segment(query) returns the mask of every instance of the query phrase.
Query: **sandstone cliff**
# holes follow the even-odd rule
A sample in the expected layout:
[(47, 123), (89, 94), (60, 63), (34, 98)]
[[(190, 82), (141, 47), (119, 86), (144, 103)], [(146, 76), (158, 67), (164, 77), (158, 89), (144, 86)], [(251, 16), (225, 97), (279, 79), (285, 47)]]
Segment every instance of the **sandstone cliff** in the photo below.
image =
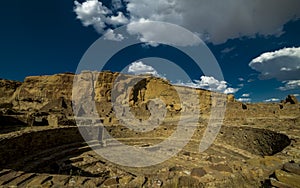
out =
[[(175, 89), (185, 90), (189, 91), (189, 88), (177, 87), (172, 86), (168, 81), (157, 78), (146, 76), (141, 76), (119, 75), (119, 73), (105, 72), (101, 73), (93, 72), (84, 72), (80, 75), (68, 74), (59, 74), (47, 76), (35, 76), (27, 77), (23, 83), (5, 80), (1, 80), (0, 85), (0, 108), (3, 114), (12, 116), (20, 120), (25, 123), (32, 124), (39, 122), (44, 125), (58, 123), (60, 119), (73, 120), (72, 97), (73, 80), (79, 80), (80, 87), (74, 91), (73, 95), (76, 103), (76, 98), (80, 98), (81, 101), (92, 100), (96, 102), (97, 109), (94, 110), (99, 114), (100, 118), (106, 119), (108, 123), (112, 123), (116, 119), (112, 107), (111, 98), (114, 82), (117, 77), (122, 79), (115, 84), (117, 94), (121, 94), (124, 97), (123, 104), (129, 104), (137, 118), (144, 119), (150, 114), (147, 106), (150, 99), (154, 99), (158, 97), (165, 103), (169, 113), (179, 113), (183, 108), (180, 104), (180, 100)], [(211, 92), (198, 89), (198, 93), (202, 101), (201, 106), (209, 109)], [(139, 81), (129, 92), (124, 90), (126, 85), (133, 83)], [(90, 107), (82, 105), (77, 112), (86, 113)], [(187, 96), (182, 100), (186, 100), (192, 96)]]
[[(27, 77), (23, 83), (5, 80), (0, 80), (0, 114), (7, 119), (8, 117), (17, 120), (16, 122), (34, 125), (75, 125), (74, 116), (72, 106), (72, 95), (73, 81), (78, 81), (77, 83), (80, 87), (73, 91), (73, 102), (80, 101), (95, 101), (97, 107), (91, 111), (90, 106), (84, 103), (75, 110), (75, 116), (79, 113), (89, 115), (95, 113), (107, 124), (113, 124), (118, 122), (112, 104), (112, 100), (119, 100), (120, 105), (128, 105), (136, 119), (145, 120), (150, 117), (149, 106), (150, 100), (158, 98), (162, 101), (167, 109), (167, 117), (173, 117), (194, 108), (199, 108), (201, 116), (200, 121), (207, 121), (210, 117), (210, 111), (212, 107), (218, 105), (218, 98), (225, 98), (223, 107), (227, 107), (224, 122), (240, 124), (252, 124), (259, 121), (270, 123), (268, 119), (276, 118), (278, 119), (286, 117), (293, 118), (297, 121), (299, 120), (299, 107), (297, 100), (294, 96), (288, 96), (287, 99), (280, 103), (268, 104), (243, 104), (235, 100), (233, 95), (228, 96), (204, 90), (171, 85), (168, 81), (162, 79), (149, 76), (143, 76), (121, 75), (119, 73), (107, 72), (89, 72), (87, 71), (77, 75), (69, 73), (46, 76), (35, 76)], [(198, 98), (198, 104), (193, 104), (192, 98)], [(129, 85), (134, 85), (129, 91), (125, 89)], [(112, 99), (112, 95), (119, 97)], [(180, 99), (178, 92), (182, 94)]]

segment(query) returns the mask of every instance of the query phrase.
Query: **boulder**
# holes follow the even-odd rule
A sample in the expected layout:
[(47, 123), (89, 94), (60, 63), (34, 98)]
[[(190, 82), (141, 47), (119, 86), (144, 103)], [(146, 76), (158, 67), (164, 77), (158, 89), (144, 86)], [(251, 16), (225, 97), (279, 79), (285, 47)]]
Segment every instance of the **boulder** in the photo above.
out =
[(295, 188), (300, 188), (300, 176), (295, 174), (289, 173), (282, 170), (276, 170), (275, 173), (276, 178), (281, 182)]
[(202, 168), (194, 168), (193, 170), (192, 168), (191, 175), (191, 176), (200, 177), (202, 177), (208, 173)]
[(112, 177), (106, 180), (105, 181), (103, 185), (106, 186), (111, 186), (119, 184), (119, 178), (117, 177)]
[(283, 169), (288, 172), (294, 173), (295, 174), (300, 175), (300, 164), (296, 163), (287, 163), (283, 165)]
[(217, 164), (209, 167), (212, 169), (218, 171), (227, 172), (232, 173), (232, 169), (227, 165), (223, 164)]
[(227, 96), (227, 102), (234, 102), (235, 100), (235, 99), (234, 95), (230, 94)]
[(205, 187), (199, 182), (200, 181), (190, 176), (181, 176), (180, 178), (179, 176), (178, 183), (178, 187), (188, 187), (186, 188), (193, 187)]
[(279, 188), (294, 188), (291, 186), (286, 184), (276, 180), (277, 179), (271, 178), (270, 177), (270, 181), (271, 185)]

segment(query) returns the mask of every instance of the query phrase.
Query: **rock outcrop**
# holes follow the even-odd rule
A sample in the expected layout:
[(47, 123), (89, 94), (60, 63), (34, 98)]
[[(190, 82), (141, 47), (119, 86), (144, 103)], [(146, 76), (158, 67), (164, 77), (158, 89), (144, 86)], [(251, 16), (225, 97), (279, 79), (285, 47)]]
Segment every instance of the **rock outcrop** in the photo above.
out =
[[(73, 102), (81, 101), (82, 105), (75, 109), (75, 116), (79, 113), (89, 116), (93, 113), (97, 113), (102, 120), (108, 123), (113, 123), (118, 121), (115, 116), (112, 104), (112, 95), (120, 95), (115, 100), (121, 100), (118, 104), (124, 105), (129, 105), (133, 113), (137, 119), (146, 119), (150, 116), (148, 106), (150, 100), (158, 98), (163, 102), (168, 110), (168, 117), (192, 106), (182, 106), (180, 100), (186, 101), (193, 96), (189, 96), (191, 89), (177, 86), (173, 86), (167, 81), (162, 79), (149, 76), (142, 76), (120, 75), (119, 73), (105, 72), (100, 73), (96, 72), (84, 72), (79, 75), (69, 74), (71, 73), (46, 76), (35, 76), (27, 77), (23, 83), (3, 80), (0, 83), (0, 90), (2, 91), (0, 97), (0, 108), (3, 107), (3, 115), (11, 115), (6, 113), (7, 109), (16, 113), (14, 117), (27, 124), (32, 125), (48, 125), (59, 120), (53, 120), (53, 116), (62, 117), (66, 117), (65, 121), (74, 121), (72, 105), (72, 93), (73, 95)], [(195, 90), (201, 101), (200, 105), (203, 113), (211, 108), (212, 103), (211, 99), (211, 92), (203, 90)], [(91, 109), (90, 103), (84, 101), (95, 101), (96, 105), (96, 109)], [(184, 98), (180, 99), (178, 95), (178, 91), (185, 93)], [(80, 87), (73, 88), (73, 81), (79, 81), (77, 83)], [(134, 86), (129, 90), (124, 91), (128, 85)], [(40, 112), (44, 115), (39, 115)]]
[[(66, 125), (68, 123), (75, 125), (74, 113), (89, 116), (94, 113), (98, 115), (100, 119), (107, 124), (111, 124), (118, 123), (119, 119), (116, 117), (115, 110), (113, 105), (128, 105), (136, 119), (146, 120), (150, 117), (149, 102), (154, 99), (159, 99), (165, 106), (167, 110), (167, 118), (198, 107), (203, 121), (208, 121), (212, 107), (224, 102), (221, 106), (227, 107), (224, 122), (228, 122), (238, 124), (252, 124), (256, 122), (265, 120), (269, 118), (292, 117), (297, 119), (299, 115), (298, 102), (296, 97), (290, 95), (283, 101), (279, 104), (243, 104), (235, 100), (233, 95), (225, 95), (203, 90), (171, 85), (168, 81), (162, 79), (149, 76), (142, 76), (122, 75), (118, 73), (108, 72), (91, 72), (87, 71), (77, 75), (69, 73), (46, 76), (35, 76), (27, 77), (23, 83), (19, 82), (4, 80), (0, 80), (0, 110), (3, 116), (9, 116), (7, 119), (13, 118), (26, 124), (33, 125), (55, 125), (57, 123)], [(85, 101), (94, 101), (96, 104), (96, 109), (91, 109), (90, 102)], [(72, 102), (72, 96), (74, 104), (78, 107), (73, 113)], [(198, 98), (198, 104), (192, 104), (194, 98)], [(75, 80), (79, 87), (74, 88), (73, 84)], [(83, 105), (77, 105), (76, 101), (80, 101)], [(220, 100), (217, 98), (223, 98), (224, 100)], [(125, 113), (127, 109), (123, 109)]]
[(297, 98), (293, 95), (288, 95), (285, 100), (281, 101), (281, 103), (288, 104), (286, 103), (293, 104), (298, 104), (298, 102)]

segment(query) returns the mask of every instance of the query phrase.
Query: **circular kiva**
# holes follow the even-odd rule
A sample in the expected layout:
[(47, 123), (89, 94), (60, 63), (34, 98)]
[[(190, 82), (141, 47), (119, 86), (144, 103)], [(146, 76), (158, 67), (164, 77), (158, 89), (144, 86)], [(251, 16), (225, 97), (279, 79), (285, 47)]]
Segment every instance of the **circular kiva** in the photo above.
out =
[[(180, 181), (180, 175), (187, 170), (192, 172), (192, 176), (203, 176), (206, 172), (200, 168), (195, 168), (195, 163), (199, 166), (216, 170), (219, 172), (212, 171), (210, 175), (215, 179), (219, 178), (221, 172), (225, 173), (221, 179), (232, 179), (233, 171), (231, 167), (235, 161), (239, 161), (256, 158), (259, 156), (273, 155), (279, 152), (287, 146), (290, 142), (289, 138), (285, 135), (271, 131), (246, 127), (232, 127), (222, 126), (221, 132), (216, 141), (209, 149), (202, 153), (198, 153), (197, 150), (193, 150), (197, 144), (197, 140), (192, 139), (190, 143), (176, 156), (162, 165), (158, 165), (151, 168), (145, 168), (143, 173), (141, 169), (127, 168), (114, 164), (98, 155), (94, 152), (99, 148), (118, 148), (123, 146), (114, 140), (106, 140), (106, 147), (102, 146), (97, 140), (84, 140), (79, 132), (78, 127), (51, 128), (45, 128), (41, 130), (35, 130), (31, 129), (23, 132), (14, 132), (0, 136), (0, 155), (1, 159), (0, 164), (0, 186), (8, 187), (11, 186), (28, 187), (33, 186), (72, 186), (80, 187), (93, 186), (104, 186), (110, 184), (125, 186), (124, 181), (130, 186), (136, 186), (141, 187), (146, 177), (149, 184), (158, 179), (166, 185), (171, 174)], [(118, 138), (118, 135), (126, 135), (126, 131), (120, 126), (116, 127), (105, 127), (113, 136), (129, 145), (137, 146), (147, 148), (148, 150), (155, 149), (156, 141), (163, 138), (156, 138), (146, 137), (138, 139), (136, 137)], [(203, 136), (203, 131), (199, 129), (199, 137)], [(155, 170), (155, 175), (150, 173)], [(252, 167), (259, 168), (259, 166), (250, 166)], [(174, 175), (178, 172), (178, 176)]]

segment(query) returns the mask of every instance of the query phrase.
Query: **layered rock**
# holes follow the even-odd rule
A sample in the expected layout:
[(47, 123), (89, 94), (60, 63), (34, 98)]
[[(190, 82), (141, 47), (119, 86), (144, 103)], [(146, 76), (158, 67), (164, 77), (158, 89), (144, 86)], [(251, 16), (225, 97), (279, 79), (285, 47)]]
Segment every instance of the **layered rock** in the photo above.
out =
[[(165, 80), (147, 75), (142, 76), (122, 75), (118, 73), (108, 72), (93, 72), (87, 71), (77, 75), (69, 73), (46, 76), (35, 76), (27, 77), (23, 83), (5, 80), (0, 80), (0, 107), (3, 116), (8, 115), (30, 125), (54, 125), (60, 122), (64, 125), (68, 123), (75, 124), (72, 106), (72, 98), (76, 108), (74, 112), (76, 116), (80, 114), (88, 117), (95, 114), (107, 124), (119, 123), (116, 116), (114, 106), (122, 105), (129, 106), (129, 110), (133, 113), (136, 119), (147, 120), (150, 116), (149, 105), (152, 99), (159, 99), (167, 110), (167, 117), (171, 117), (189, 111), (200, 111), (202, 121), (206, 121), (210, 118), (212, 107), (217, 106), (222, 108), (226, 108), (224, 123), (245, 124), (250, 125), (259, 121), (263, 122), (267, 119), (282, 118), (294, 119), (298, 122), (299, 111), (296, 97), (290, 96), (279, 104), (243, 104), (235, 100), (233, 95), (225, 95), (199, 89), (195, 89), (179, 86), (174, 86)], [(94, 109), (92, 109), (92, 102), (96, 104)], [(75, 103), (79, 100), (80, 104)], [(197, 99), (195, 102), (191, 99)]]
[[(80, 101), (82, 106), (79, 105), (79, 109), (75, 110), (75, 114), (79, 112), (88, 116), (92, 113), (98, 114), (100, 118), (107, 119), (107, 123), (112, 123), (116, 118), (113, 109), (112, 102), (112, 95), (118, 96), (115, 100), (121, 100), (120, 105), (129, 105), (136, 117), (140, 119), (145, 119), (150, 115), (148, 109), (149, 101), (158, 98), (164, 103), (169, 113), (178, 113), (186, 108), (191, 108), (188, 106), (181, 106), (178, 90), (186, 94), (182, 100), (185, 101), (194, 96), (189, 96), (194, 90), (183, 87), (172, 86), (168, 81), (148, 76), (140, 76), (120, 75), (119, 73), (105, 72), (100, 73), (87, 71), (77, 75), (67, 73), (47, 76), (32, 76), (25, 78), (24, 83), (1, 80), (0, 89), (2, 91), (0, 97), (0, 104), (5, 110), (9, 109), (15, 115), (21, 114), (17, 118), (26, 124), (33, 125), (38, 124), (51, 115), (51, 123), (59, 120), (53, 120), (53, 113), (58, 117), (64, 116), (68, 119), (73, 119), (72, 98), (73, 93), (73, 102)], [(197, 90), (193, 95), (199, 95), (203, 109), (209, 109), (211, 105), (211, 92), (202, 90)], [(91, 109), (91, 102), (96, 102), (96, 109)], [(73, 82), (81, 86), (74, 89)], [(127, 85), (133, 85), (125, 91)], [(12, 115), (5, 112), (4, 115)], [(50, 125), (45, 122), (44, 125)], [(43, 112), (43, 115), (38, 114)]]

